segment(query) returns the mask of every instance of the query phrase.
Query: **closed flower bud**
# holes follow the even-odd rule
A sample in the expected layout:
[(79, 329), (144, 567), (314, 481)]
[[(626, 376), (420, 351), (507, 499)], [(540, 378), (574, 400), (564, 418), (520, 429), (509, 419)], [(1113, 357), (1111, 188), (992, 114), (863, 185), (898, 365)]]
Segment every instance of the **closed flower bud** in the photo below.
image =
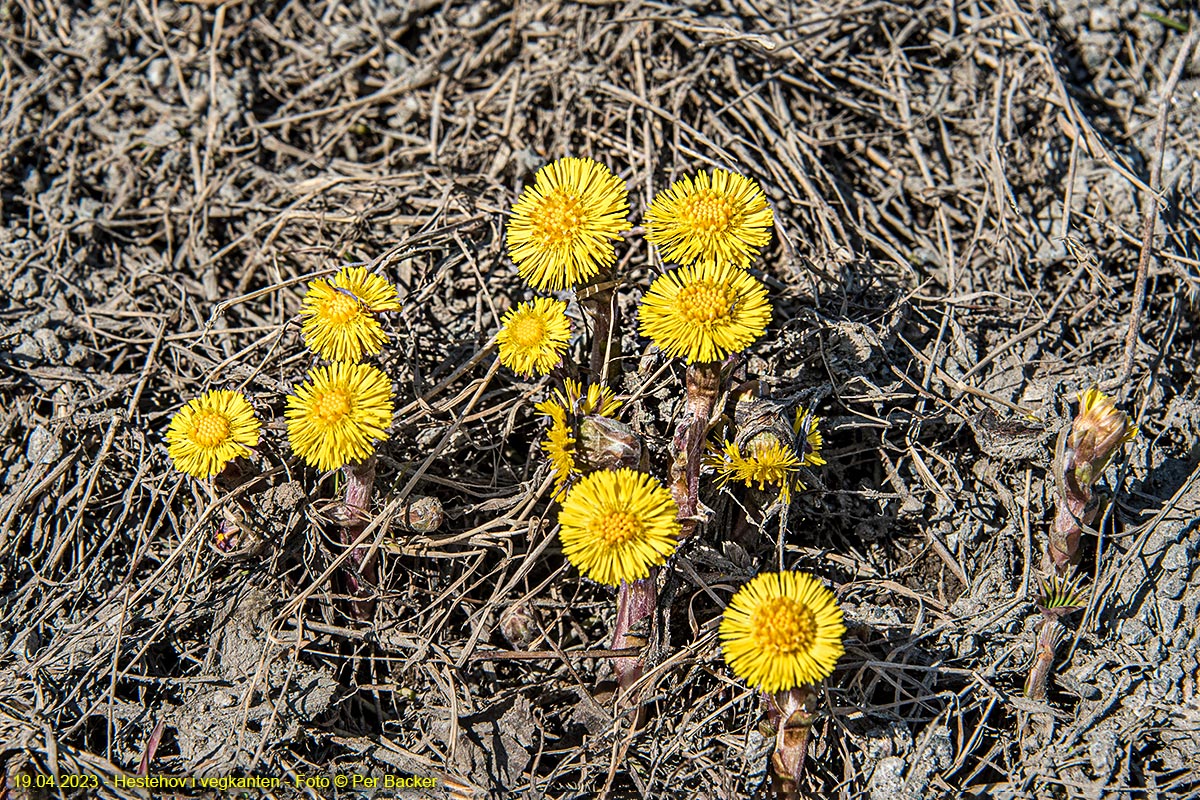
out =
[(600, 470), (610, 470), (622, 468), (640, 469), (644, 450), (640, 439), (627, 424), (611, 418), (598, 415), (587, 415), (580, 420), (577, 447), (578, 459), (585, 472)]
[(402, 529), (420, 533), (432, 533), (440, 527), (444, 520), (444, 512), (442, 504), (438, 498), (429, 496), (419, 496), (411, 500), (399, 509), (397, 522)]
[(1056, 518), (1050, 532), (1050, 555), (1057, 569), (1063, 571), (1080, 560), (1079, 543), (1083, 527), (1092, 524), (1100, 507), (1093, 496), (1092, 487), (1100, 478), (1119, 447), (1136, 436), (1137, 429), (1126, 414), (1116, 409), (1114, 400), (1094, 387), (1079, 394), (1080, 408), (1068, 433), (1060, 434), (1054, 467), (1058, 489)]
[(1114, 399), (1093, 388), (1079, 394), (1080, 409), (1074, 421), (1067, 443), (1067, 456), (1071, 463), (1076, 479), (1080, 485), (1091, 486), (1100, 478), (1120, 445), (1130, 441), (1137, 435), (1137, 429), (1125, 413), (1116, 409)]
[(524, 601), (520, 601), (509, 608), (501, 617), (499, 623), (501, 632), (508, 641), (517, 649), (527, 649), (535, 640), (540, 633), (528, 603)]

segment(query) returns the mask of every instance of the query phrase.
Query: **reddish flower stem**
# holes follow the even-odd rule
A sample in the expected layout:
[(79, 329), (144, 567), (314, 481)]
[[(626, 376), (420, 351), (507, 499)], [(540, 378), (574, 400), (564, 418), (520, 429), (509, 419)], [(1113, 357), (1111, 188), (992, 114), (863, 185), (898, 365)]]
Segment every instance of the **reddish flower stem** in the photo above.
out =
[(579, 303), (590, 316), (594, 326), (589, 365), (591, 380), (596, 385), (612, 385), (617, 375), (621, 352), (621, 339), (618, 331), (619, 311), (614, 301), (613, 285), (608, 274), (602, 274), (593, 285), (581, 287), (577, 295)]
[[(370, 519), (370, 503), (375, 477), (376, 457), (372, 455), (362, 462), (345, 465), (343, 471), (346, 481), (342, 512), (341, 542), (347, 546), (352, 545), (364, 531)], [(347, 567), (343, 570), (349, 592), (354, 598), (354, 616), (361, 621), (369, 620), (374, 616), (375, 602), (363, 583), (374, 585), (377, 581), (376, 561), (369, 548), (359, 546), (352, 549)]]
[(1065, 626), (1054, 615), (1045, 615), (1038, 629), (1034, 659), (1025, 686), (1025, 694), (1029, 699), (1045, 700), (1047, 692), (1048, 680), (1053, 668), (1056, 649), (1063, 639), (1066, 632)]
[(680, 542), (693, 534), (699, 521), (697, 515), (699, 478), (710, 420), (721, 388), (721, 362), (691, 364), (686, 371), (687, 394), (684, 410), (677, 423), (672, 445), (671, 483), (670, 490), (679, 510), (678, 517), (681, 524)]
[(815, 686), (807, 685), (778, 693), (767, 697), (767, 709), (768, 721), (776, 732), (774, 747), (770, 760), (773, 787), (779, 800), (798, 800), (802, 797), (800, 787), (814, 715), (816, 698)]
[[(648, 578), (629, 583), (623, 582), (620, 587), (617, 602), (617, 614), (612, 649), (617, 650), (633, 647), (644, 647), (647, 643), (646, 635), (657, 603), (657, 569), (652, 569)], [(621, 690), (626, 692), (643, 674), (644, 658), (640, 655), (631, 657), (619, 657), (614, 659), (614, 667)]]

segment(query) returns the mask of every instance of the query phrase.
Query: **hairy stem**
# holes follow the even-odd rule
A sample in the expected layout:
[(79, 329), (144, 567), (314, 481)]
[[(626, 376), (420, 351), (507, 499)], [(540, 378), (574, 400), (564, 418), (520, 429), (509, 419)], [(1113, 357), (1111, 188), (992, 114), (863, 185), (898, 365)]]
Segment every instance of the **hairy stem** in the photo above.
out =
[(607, 275), (602, 275), (597, 283), (581, 288), (578, 294), (579, 303), (592, 319), (594, 329), (589, 364), (589, 369), (592, 383), (600, 385), (612, 385), (617, 374), (621, 351), (621, 342), (618, 330), (619, 320), (613, 292), (614, 285)]

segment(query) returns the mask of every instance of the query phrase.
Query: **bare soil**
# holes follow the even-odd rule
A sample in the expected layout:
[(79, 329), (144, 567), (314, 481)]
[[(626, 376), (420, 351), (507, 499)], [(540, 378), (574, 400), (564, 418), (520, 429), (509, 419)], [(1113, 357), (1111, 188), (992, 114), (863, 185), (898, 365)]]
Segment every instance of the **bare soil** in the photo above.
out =
[[(218, 776), (424, 775), (439, 778), (429, 797), (746, 797), (767, 791), (761, 700), (727, 672), (714, 638), (722, 602), (748, 576), (781, 563), (818, 573), (839, 592), (849, 623), (846, 655), (825, 687), (806, 773), (812, 797), (1200, 797), (1200, 471), (1200, 62), (1185, 30), (1199, 23), (1184, 2), (768, 2), (328, 3), (5, 0), (0, 6), (0, 746), (13, 796), (146, 796), (115, 785), (117, 774)], [(504, 213), (540, 165), (565, 154), (597, 157), (629, 181), (635, 225), (653, 195), (680, 175), (719, 165), (759, 179), (778, 217), (773, 243), (755, 268), (770, 288), (775, 320), (747, 362), (772, 397), (822, 416), (827, 459), (784, 515), (735, 545), (718, 523), (732, 498), (705, 486), (716, 517), (671, 563), (670, 646), (644, 683), (653, 711), (640, 729), (613, 696), (609, 647), (614, 593), (580, 579), (560, 554), (535, 402), (549, 386), (492, 370), (499, 314), (529, 295), (503, 251)], [(287, 449), (282, 397), (312, 363), (295, 319), (307, 279), (359, 261), (398, 283), (404, 302), (381, 363), (395, 381), (398, 415), (381, 459), (372, 525), (381, 561), (369, 620), (357, 618), (335, 563), (345, 555), (333, 520), (341, 478), (308, 470)], [(1107, 511), (1084, 545), (1089, 605), (1071, 616), (1047, 702), (1023, 699), (1054, 492), (1049, 461), (1078, 391), (1097, 383), (1116, 395), (1142, 430), (1106, 474)], [(174, 472), (162, 437), (171, 413), (204, 388), (242, 388), (266, 421), (263, 444), (235, 481), (209, 485)], [(628, 323), (659, 262), (638, 234), (620, 248), (627, 408), (662, 476), (682, 379)], [(440, 499), (447, 519), (435, 532), (405, 531), (398, 509), (417, 495)], [(20, 776), (98, 775), (99, 789), (18, 789)], [(333, 797), (333, 789), (286, 786), (272, 796)], [(219, 525), (238, 528), (232, 551), (215, 546)], [(1134, 291), (1140, 261), (1146, 269), (1144, 305)]]

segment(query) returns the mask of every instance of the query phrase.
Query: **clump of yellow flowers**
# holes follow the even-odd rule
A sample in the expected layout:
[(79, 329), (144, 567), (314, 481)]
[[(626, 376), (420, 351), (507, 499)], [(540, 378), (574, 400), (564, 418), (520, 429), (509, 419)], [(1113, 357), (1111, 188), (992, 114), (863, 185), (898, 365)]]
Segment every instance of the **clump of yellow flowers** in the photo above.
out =
[[(728, 439), (708, 441), (732, 375), (745, 363), (742, 354), (767, 332), (773, 317), (767, 287), (750, 269), (770, 241), (775, 218), (761, 187), (749, 177), (719, 168), (682, 177), (652, 199), (644, 215), (644, 238), (666, 262), (644, 289), (637, 307), (637, 332), (684, 372), (684, 395), (666, 457), (669, 468), (663, 483), (649, 474), (650, 460), (637, 429), (620, 419), (626, 400), (612, 392), (623, 345), (615, 291), (624, 281), (615, 244), (630, 232), (628, 195), (622, 179), (593, 159), (567, 157), (543, 166), (512, 208), (506, 239), (513, 264), (534, 291), (568, 292), (564, 298), (535, 297), (504, 314), (496, 339), (499, 363), (522, 377), (551, 376), (555, 387), (536, 407), (550, 422), (541, 443), (561, 505), (557, 523), (563, 553), (585, 578), (619, 588), (613, 648), (626, 648), (656, 606), (656, 573), (703, 521), (707, 505), (700, 501), (702, 467), (707, 465), (724, 491), (771, 488), (786, 507), (803, 471), (824, 463), (817, 417), (800, 410), (791, 425), (775, 417), (765, 426), (740, 417), (724, 427)], [(733, 670), (767, 693), (827, 676), (839, 654), (842, 628), (836, 602), (816, 580), (787, 573), (753, 583), (732, 602), (722, 631)], [(569, 355), (572, 338), (568, 316), (571, 293), (593, 325), (587, 381), (581, 381)], [(641, 657), (614, 659), (620, 685), (627, 690), (641, 674)]]
[[(811, 468), (824, 464), (818, 418), (803, 410), (784, 419), (782, 405), (754, 396), (756, 414), (724, 413), (735, 386), (748, 382), (746, 354), (771, 330), (774, 315), (769, 291), (754, 264), (770, 246), (776, 220), (763, 190), (754, 179), (723, 168), (705, 169), (680, 177), (645, 204), (641, 229), (633, 229), (626, 179), (597, 159), (568, 156), (542, 166), (513, 204), (505, 230), (505, 249), (529, 291), (499, 312), (495, 334), (484, 352), (494, 359), (484, 384), (502, 368), (522, 380), (546, 383), (522, 389), (549, 422), (539, 446), (548, 464), (542, 486), (553, 486), (560, 553), (581, 578), (616, 589), (615, 667), (622, 692), (632, 691), (643, 668), (636, 631), (654, 624), (659, 578), (692, 535), (704, 530), (716, 497), (737, 493), (743, 523), (761, 494), (787, 505)], [(345, 490), (342, 542), (351, 552), (347, 585), (358, 603), (360, 580), (372, 577), (360, 534), (367, 519), (378, 446), (389, 438), (396, 406), (386, 350), (391, 317), (403, 308), (395, 284), (363, 265), (352, 265), (309, 281), (298, 312), (300, 337), (313, 356), (281, 403), (285, 436), (296, 459), (318, 471), (343, 470)], [(782, 705), (808, 702), (788, 692), (807, 691), (830, 675), (842, 653), (845, 628), (836, 598), (816, 576), (784, 570), (759, 574), (731, 597), (719, 627), (721, 649), (732, 673)], [(261, 426), (246, 395), (221, 388), (191, 401), (172, 418), (167, 434), (169, 455), (181, 472), (209, 479), (259, 445)], [(619, 380), (631, 358), (621, 352), (640, 336), (644, 357), (658, 360), (680, 399), (669, 412), (674, 428), (656, 453), (637, 399), (642, 390)], [(622, 297), (632, 276), (647, 274), (630, 296)], [(590, 357), (580, 358), (580, 340), (591, 335)]]

